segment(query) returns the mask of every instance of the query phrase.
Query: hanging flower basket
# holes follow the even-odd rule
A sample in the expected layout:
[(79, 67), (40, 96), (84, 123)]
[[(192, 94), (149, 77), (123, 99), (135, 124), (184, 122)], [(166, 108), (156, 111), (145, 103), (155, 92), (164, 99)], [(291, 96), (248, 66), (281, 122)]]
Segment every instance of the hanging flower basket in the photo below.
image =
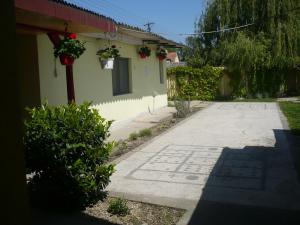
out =
[(103, 49), (99, 50), (97, 53), (97, 54), (99, 57), (100, 62), (102, 69), (113, 69), (114, 61), (114, 59), (120, 56), (119, 51), (116, 47), (115, 45), (111, 45), (113, 46)]
[(140, 58), (144, 59), (150, 56), (151, 54), (151, 49), (149, 47), (145, 46), (144, 46), (140, 48), (138, 52), (140, 56)]
[(65, 35), (64, 39), (61, 40), (56, 47), (55, 46), (54, 53), (55, 57), (59, 57), (62, 65), (71, 65), (73, 64), (75, 59), (79, 58), (84, 52), (86, 50), (84, 45), (85, 43), (78, 40), (76, 40), (76, 34), (72, 33), (70, 34)]
[(113, 69), (114, 65), (114, 58), (107, 58), (109, 59), (104, 59), (100, 60), (100, 62), (102, 69)]
[(62, 65), (71, 65), (73, 64), (75, 59), (71, 56), (66, 54), (61, 54), (63, 55), (59, 55), (59, 58)]
[(139, 53), (140, 57), (140, 58), (144, 59), (148, 57), (147, 56), (145, 53)]
[(167, 57), (165, 56), (160, 55), (158, 56), (157, 56), (160, 61), (162, 61)]
[(161, 47), (158, 47), (156, 53), (156, 55), (160, 61), (164, 61), (162, 60), (166, 59), (167, 55), (167, 50)]

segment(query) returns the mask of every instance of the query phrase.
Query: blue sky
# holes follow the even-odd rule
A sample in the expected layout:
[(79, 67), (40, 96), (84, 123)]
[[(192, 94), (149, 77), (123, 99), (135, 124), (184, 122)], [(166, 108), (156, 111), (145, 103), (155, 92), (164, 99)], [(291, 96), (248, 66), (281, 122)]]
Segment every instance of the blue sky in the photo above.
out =
[(119, 22), (123, 22), (140, 27), (144, 27), (143, 25), (148, 22), (152, 22), (156, 23), (152, 26), (152, 31), (173, 40), (180, 42), (184, 42), (185, 37), (177, 34), (184, 33), (194, 33), (194, 21), (200, 16), (205, 4), (206, 0), (65, 0), (73, 3), (98, 12), (104, 15), (111, 17)]

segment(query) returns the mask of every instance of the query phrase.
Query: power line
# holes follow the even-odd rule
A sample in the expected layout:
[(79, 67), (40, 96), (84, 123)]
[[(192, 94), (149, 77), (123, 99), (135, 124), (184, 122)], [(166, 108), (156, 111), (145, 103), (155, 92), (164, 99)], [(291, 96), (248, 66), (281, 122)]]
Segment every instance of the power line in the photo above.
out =
[(229, 28), (221, 29), (221, 30), (205, 31), (196, 33), (184, 34), (179, 34), (177, 35), (183, 36), (187, 36), (185, 35), (190, 36), (194, 35), (207, 34), (216, 33), (225, 32), (227, 31), (239, 29), (254, 25), (256, 23), (249, 23), (251, 24), (240, 25), (242, 26), (237, 26)]
[[(194, 33), (186, 34), (179, 34), (177, 35), (184, 36), (192, 36), (204, 34), (208, 34), (224, 32), (228, 31), (233, 30), (239, 29), (251, 26), (257, 24), (255, 23), (250, 23), (248, 24), (242, 25), (229, 28), (222, 29), (220, 30), (206, 31)], [(280, 18), (284, 16), (282, 13), (281, 15), (271, 16), (273, 17), (269, 17), (266, 19), (279, 18)], [(296, 8), (291, 9), (286, 12), (291, 12), (296, 11), (300, 9), (300, 7), (296, 7)], [(263, 21), (262, 23), (264, 23)]]
[(111, 6), (124, 12), (127, 12), (128, 14), (129, 15), (138, 19), (141, 21), (147, 22), (145, 21), (149, 20), (137, 14), (133, 13), (133, 12), (126, 9), (122, 8), (119, 6), (110, 2), (107, 0), (101, 0), (107, 3), (108, 5), (112, 5)]
[(101, 1), (85, 0), (67, 0), (70, 2), (76, 2), (76, 5), (82, 6), (87, 8), (93, 11), (95, 11), (103, 15), (105, 15), (114, 19), (119, 22), (122, 22), (124, 19), (129, 20), (133, 22), (137, 25), (137, 21), (141, 28), (146, 21), (147, 20), (143, 21), (131, 15), (133, 14), (128, 14), (126, 13), (118, 7), (119, 8), (113, 8), (105, 2)]

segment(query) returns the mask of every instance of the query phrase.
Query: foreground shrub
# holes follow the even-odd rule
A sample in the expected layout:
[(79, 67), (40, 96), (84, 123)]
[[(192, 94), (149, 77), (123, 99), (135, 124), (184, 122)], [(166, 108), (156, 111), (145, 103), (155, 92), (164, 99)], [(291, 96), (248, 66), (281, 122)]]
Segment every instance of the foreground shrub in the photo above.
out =
[(27, 170), (34, 175), (29, 184), (34, 203), (44, 203), (51, 207), (83, 208), (89, 206), (106, 197), (106, 193), (103, 190), (108, 184), (114, 169), (113, 165), (109, 165), (105, 164), (108, 159), (113, 143), (106, 143), (105, 140), (109, 135), (108, 130), (112, 121), (107, 121), (99, 115), (97, 110), (90, 108), (90, 104), (86, 103), (82, 105), (71, 104), (66, 106), (55, 107), (51, 107), (45, 104), (39, 108), (29, 109), (30, 118), (25, 123), (25, 135), (24, 139)]

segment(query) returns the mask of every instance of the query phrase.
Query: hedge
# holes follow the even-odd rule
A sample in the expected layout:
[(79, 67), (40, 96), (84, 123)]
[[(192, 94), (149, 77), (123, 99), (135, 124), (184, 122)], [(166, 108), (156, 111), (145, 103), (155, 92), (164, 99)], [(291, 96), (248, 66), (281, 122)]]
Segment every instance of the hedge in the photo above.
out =
[(182, 67), (177, 67), (168, 69), (167, 73), (168, 77), (175, 76), (176, 80), (176, 94), (175, 98), (180, 98), (194, 100), (212, 100), (216, 98), (218, 94), (218, 86), (221, 75), (223, 68), (218, 68), (210, 66), (205, 66), (201, 68), (196, 68), (186, 66)]

